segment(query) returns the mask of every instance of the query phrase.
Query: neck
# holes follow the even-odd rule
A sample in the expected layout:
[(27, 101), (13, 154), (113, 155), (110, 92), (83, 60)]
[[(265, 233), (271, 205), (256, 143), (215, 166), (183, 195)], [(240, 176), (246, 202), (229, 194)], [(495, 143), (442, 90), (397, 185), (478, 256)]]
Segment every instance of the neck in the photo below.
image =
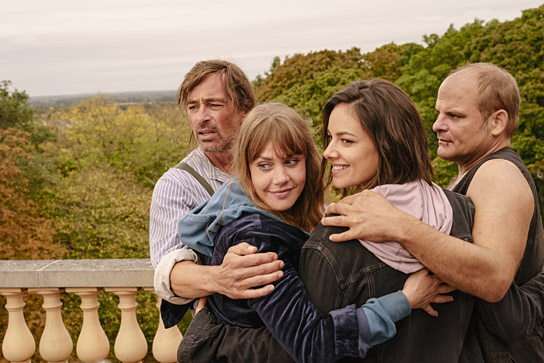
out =
[[(476, 154), (471, 158), (467, 161), (463, 162), (456, 162), (459, 170), (459, 176), (463, 175), (475, 166), (485, 158), (490, 155), (498, 151), (510, 146), (510, 139), (501, 141), (503, 142), (498, 142), (494, 143), (491, 147), (480, 153)], [(458, 176), (457, 180), (460, 178)]]
[(232, 166), (232, 156), (229, 150), (228, 152), (205, 152), (206, 157), (207, 156), (214, 166), (218, 168), (227, 174), (231, 176)]

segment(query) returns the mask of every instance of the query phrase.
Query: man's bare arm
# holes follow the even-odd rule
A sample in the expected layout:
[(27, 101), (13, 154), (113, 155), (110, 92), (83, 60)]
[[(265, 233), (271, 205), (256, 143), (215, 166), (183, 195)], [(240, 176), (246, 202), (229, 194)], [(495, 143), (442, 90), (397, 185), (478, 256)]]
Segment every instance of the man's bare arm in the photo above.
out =
[(528, 230), (534, 207), (532, 194), (527, 183), (517, 168), (512, 164), (503, 160), (491, 160), (483, 165), (476, 174), (467, 193), (474, 203), (476, 210), (473, 232), (473, 245), (437, 231), (408, 214), (393, 207), (381, 196), (367, 191), (358, 196), (350, 197), (328, 208), (327, 213), (336, 213), (342, 215), (323, 218), (323, 224), (351, 227), (349, 231), (330, 237), (334, 241), (343, 241), (359, 238), (377, 242), (390, 241), (398, 241), (427, 267), (447, 283), (459, 289), (491, 302), (499, 301), (507, 291), (514, 277), (525, 248)]
[(266, 295), (272, 291), (274, 287), (271, 283), (284, 276), (281, 270), (284, 261), (278, 260), (276, 253), (255, 253), (257, 248), (246, 243), (241, 243), (229, 249), (221, 265), (213, 266), (199, 265), (192, 261), (183, 261), (175, 264), (170, 274), (170, 282), (172, 290), (176, 295), (187, 298), (196, 298), (210, 295), (214, 293), (219, 293), (235, 299), (254, 298)]

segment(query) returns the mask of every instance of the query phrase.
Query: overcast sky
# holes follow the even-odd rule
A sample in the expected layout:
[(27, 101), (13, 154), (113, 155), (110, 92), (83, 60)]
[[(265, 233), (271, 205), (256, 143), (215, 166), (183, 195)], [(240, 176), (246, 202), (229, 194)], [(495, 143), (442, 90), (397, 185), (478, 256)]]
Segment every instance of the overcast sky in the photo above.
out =
[(544, 0), (261, 0), (89, 0), (22, 0), (18, 1), (0, 0), (0, 80), (11, 80), (14, 88), (34, 96), (85, 93), (177, 89), (186, 72), (199, 60), (217, 58), (233, 61), (246, 71), (250, 79), (267, 71), (274, 57), (327, 49), (345, 50), (355, 46), (366, 52), (388, 43), (421, 42), (423, 35), (435, 33), (442, 35), (452, 23), (456, 29), (477, 19), (487, 22), (493, 19), (511, 20), (522, 15), (521, 10), (538, 7)]

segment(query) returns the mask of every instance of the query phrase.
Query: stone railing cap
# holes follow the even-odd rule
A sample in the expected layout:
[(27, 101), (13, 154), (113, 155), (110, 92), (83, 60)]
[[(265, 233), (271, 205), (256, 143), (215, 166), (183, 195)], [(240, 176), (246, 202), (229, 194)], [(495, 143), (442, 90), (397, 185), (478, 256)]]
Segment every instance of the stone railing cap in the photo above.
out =
[(8, 288), (13, 287), (22, 288), (65, 287), (152, 287), (154, 270), (149, 259), (84, 259), (80, 260), (0, 260), (0, 287)]

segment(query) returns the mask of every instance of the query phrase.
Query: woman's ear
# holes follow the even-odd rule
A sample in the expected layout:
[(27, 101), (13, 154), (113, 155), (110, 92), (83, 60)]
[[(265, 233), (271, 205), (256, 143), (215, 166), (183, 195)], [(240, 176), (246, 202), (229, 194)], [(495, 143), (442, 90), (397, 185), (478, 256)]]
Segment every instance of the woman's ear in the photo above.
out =
[(501, 109), (496, 111), (492, 114), (488, 120), (491, 124), (492, 128), (492, 135), (497, 136), (503, 134), (506, 130), (508, 126), (509, 122), (509, 118), (508, 113), (503, 109)]

